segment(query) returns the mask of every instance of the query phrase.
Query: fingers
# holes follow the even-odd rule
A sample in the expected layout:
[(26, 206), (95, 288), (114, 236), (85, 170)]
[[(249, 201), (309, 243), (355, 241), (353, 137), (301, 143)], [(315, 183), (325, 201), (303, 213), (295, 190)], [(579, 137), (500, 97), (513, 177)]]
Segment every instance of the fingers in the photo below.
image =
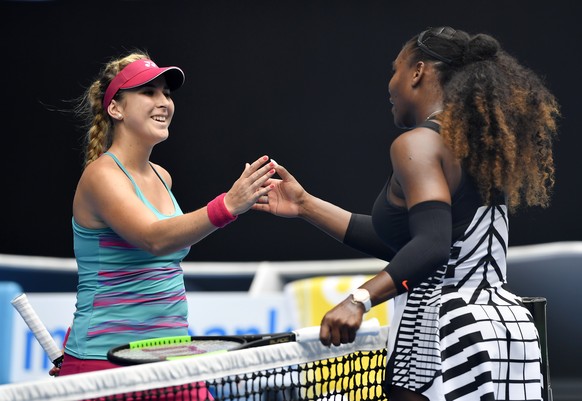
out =
[(267, 171), (264, 175), (257, 178), (251, 186), (255, 191), (258, 198), (267, 194), (276, 187), (275, 186), (274, 183), (266, 184), (266, 182), (277, 172), (273, 169)]
[(263, 196), (259, 196), (259, 197), (256, 202), (256, 203), (261, 204), (267, 204), (269, 203), (269, 199), (268, 195), (261, 195)]
[(320, 327), (320, 340), (323, 345), (328, 346), (332, 344), (335, 346), (339, 346), (342, 344), (352, 343), (355, 340), (357, 328), (355, 328), (345, 325), (334, 325), (322, 324)]
[(338, 305), (326, 314), (323, 319), (320, 328), (320, 340), (323, 345), (329, 346), (332, 344), (338, 346), (342, 344), (352, 343), (356, 337), (357, 331), (361, 324), (363, 315), (362, 311), (360, 307), (354, 308), (355, 305), (345, 301)]
[(294, 180), (294, 177), (290, 174), (287, 169), (279, 164), (276, 164), (275, 168), (277, 173), (281, 178), (282, 179), (286, 181)]
[[(295, 180), (293, 176), (289, 173), (287, 169), (279, 164), (272, 158), (269, 163), (269, 157), (265, 155), (261, 157), (251, 164), (246, 163), (245, 169), (240, 178), (249, 178), (254, 181), (259, 180), (259, 177), (264, 177), (269, 173), (272, 175), (276, 172), (282, 179), (286, 181)], [(266, 179), (263, 183), (267, 182), (269, 177), (266, 177)], [(275, 170), (272, 173), (271, 169)]]
[(249, 185), (253, 185), (257, 188), (261, 187), (265, 187), (265, 182), (272, 176), (276, 173), (275, 166), (276, 168), (276, 163), (272, 161), (268, 162), (269, 159), (268, 156), (263, 156), (251, 164), (246, 166), (240, 178), (249, 180)]
[(327, 325), (322, 323), (320, 327), (320, 340), (322, 344), (326, 346), (330, 346), (331, 342), (331, 334), (330, 327)]
[[(245, 178), (248, 177), (257, 171), (261, 166), (266, 167), (264, 166), (269, 161), (269, 157), (266, 155), (261, 157), (252, 163), (253, 164), (246, 163), (245, 168), (241, 177)], [(272, 162), (268, 164), (272, 164), (271, 168), (275, 166)]]
[(282, 179), (293, 179), (293, 176), (284, 167), (277, 163), (274, 159), (270, 159), (269, 163), (269, 157), (265, 155), (261, 157), (251, 164), (247, 163), (244, 171), (242, 177), (249, 177), (255, 173), (259, 173), (263, 172), (263, 174), (271, 168), (275, 169)]
[(268, 156), (263, 156), (250, 164), (246, 162), (244, 170), (239, 179), (236, 181), (228, 192), (224, 200), (227, 208), (233, 215), (238, 215), (245, 212), (251, 208), (261, 197), (267, 195), (274, 187), (273, 183), (268, 185), (266, 183), (276, 172), (274, 168), (275, 164), (269, 161)]

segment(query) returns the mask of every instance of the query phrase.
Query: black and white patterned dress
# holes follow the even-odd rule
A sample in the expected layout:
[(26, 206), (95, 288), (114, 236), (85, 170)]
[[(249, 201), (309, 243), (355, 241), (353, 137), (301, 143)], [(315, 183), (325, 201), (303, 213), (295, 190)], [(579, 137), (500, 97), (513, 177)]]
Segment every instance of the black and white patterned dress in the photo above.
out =
[[(390, 318), (389, 352), (384, 387), (389, 399), (391, 386), (402, 387), (424, 395), (431, 401), (459, 401), (490, 400), (525, 401), (542, 400), (543, 381), (540, 344), (537, 330), (530, 312), (523, 305), (520, 298), (505, 289), (509, 222), (503, 194), (492, 194), (492, 206), (485, 206), (474, 180), (463, 170), (460, 184), (451, 198), (452, 242), (447, 264), (425, 270), (430, 275), (408, 291), (394, 298), (394, 313)], [(373, 256), (389, 261), (412, 240), (408, 209), (389, 203), (387, 195), (390, 183), (388, 179), (374, 204), (371, 215), (352, 214), (344, 240), (345, 244)], [(413, 271), (415, 260), (404, 261), (401, 257), (398, 265)], [(420, 126), (439, 132), (439, 125), (428, 120)], [(420, 257), (424, 249), (416, 249)]]
[(542, 400), (541, 356), (537, 332), (531, 316), (518, 297), (502, 288), (506, 278), (506, 257), (508, 230), (506, 206), (479, 207), (464, 235), (452, 245), (450, 261), (421, 285), (410, 292), (399, 296), (394, 301), (395, 314), (391, 320), (391, 335), (388, 348), (390, 352), (387, 373), (387, 384), (403, 387), (422, 394), (432, 401), (443, 400), (512, 400)]

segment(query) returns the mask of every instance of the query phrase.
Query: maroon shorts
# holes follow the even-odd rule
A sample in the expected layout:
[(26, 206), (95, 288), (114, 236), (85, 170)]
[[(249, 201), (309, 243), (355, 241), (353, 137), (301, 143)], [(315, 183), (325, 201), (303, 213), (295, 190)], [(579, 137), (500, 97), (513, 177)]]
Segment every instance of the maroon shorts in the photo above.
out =
[[(148, 395), (145, 399), (153, 401), (192, 401), (213, 400), (213, 398), (203, 383), (196, 383), (192, 385), (175, 386), (162, 389), (156, 392), (163, 393)], [(65, 353), (63, 362), (60, 371), (59, 376), (63, 376), (75, 374), (109, 369), (122, 367), (105, 360), (81, 360)], [(144, 399), (145, 392), (132, 392), (132, 395), (127, 395), (123, 399), (128, 401)], [(106, 396), (95, 400), (107, 400)]]
[(85, 360), (79, 359), (65, 353), (59, 376), (96, 371), (122, 367), (119, 365), (114, 364), (106, 360)]

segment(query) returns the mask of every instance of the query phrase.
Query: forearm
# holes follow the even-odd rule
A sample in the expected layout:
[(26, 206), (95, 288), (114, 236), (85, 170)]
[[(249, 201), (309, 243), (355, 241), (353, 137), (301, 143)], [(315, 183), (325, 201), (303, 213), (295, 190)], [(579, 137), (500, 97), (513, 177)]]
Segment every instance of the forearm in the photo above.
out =
[(321, 230), (337, 240), (343, 242), (352, 213), (328, 202), (307, 193), (305, 199), (301, 204), (299, 210), (299, 216), (303, 219)]
[(372, 306), (380, 304), (396, 296), (398, 293), (395, 283), (389, 273), (385, 271), (381, 271), (372, 278), (360, 287), (365, 288), (370, 294), (370, 299), (372, 302)]
[(209, 219), (206, 206), (195, 211), (171, 218), (157, 221), (151, 224), (149, 229), (142, 238), (142, 243), (139, 247), (155, 255), (164, 255), (190, 246), (197, 243), (213, 232), (218, 229)]

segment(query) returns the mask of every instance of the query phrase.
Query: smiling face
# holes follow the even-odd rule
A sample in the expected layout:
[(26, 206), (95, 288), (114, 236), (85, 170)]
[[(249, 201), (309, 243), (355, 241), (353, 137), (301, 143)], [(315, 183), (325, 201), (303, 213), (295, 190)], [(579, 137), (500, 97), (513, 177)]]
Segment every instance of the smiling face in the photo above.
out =
[(410, 128), (415, 126), (416, 122), (414, 115), (415, 115), (414, 87), (415, 65), (410, 65), (409, 58), (409, 52), (405, 47), (399, 54), (393, 64), (393, 74), (389, 82), (388, 87), (394, 120), (394, 124), (400, 128)]
[(151, 140), (154, 144), (165, 140), (169, 135), (169, 128), (174, 112), (174, 103), (170, 95), (170, 91), (166, 84), (164, 76), (162, 75), (154, 80), (134, 89), (124, 90), (122, 97), (116, 106), (118, 113), (123, 116), (122, 123), (125, 129), (138, 134), (145, 140)]

